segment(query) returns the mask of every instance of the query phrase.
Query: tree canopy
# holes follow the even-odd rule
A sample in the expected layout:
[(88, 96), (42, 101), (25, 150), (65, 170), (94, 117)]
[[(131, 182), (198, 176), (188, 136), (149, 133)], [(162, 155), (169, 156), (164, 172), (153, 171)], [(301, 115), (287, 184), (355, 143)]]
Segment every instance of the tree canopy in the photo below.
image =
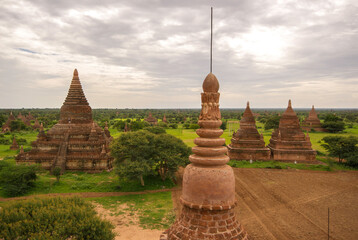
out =
[(142, 185), (144, 185), (144, 176), (159, 176), (164, 180), (169, 177), (175, 181), (175, 173), (178, 169), (179, 166), (185, 166), (188, 162), (188, 157), (190, 153), (190, 149), (185, 145), (183, 141), (175, 137), (165, 133), (155, 134), (146, 130), (124, 133), (117, 139), (114, 140), (111, 145), (111, 153), (115, 160), (115, 164), (118, 174), (121, 178), (134, 179), (140, 180)]

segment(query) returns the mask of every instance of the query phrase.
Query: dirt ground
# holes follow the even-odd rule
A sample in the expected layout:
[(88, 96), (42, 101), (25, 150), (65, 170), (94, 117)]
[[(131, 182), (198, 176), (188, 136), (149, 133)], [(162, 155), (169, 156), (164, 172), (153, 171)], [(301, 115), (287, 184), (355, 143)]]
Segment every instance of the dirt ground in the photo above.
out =
[(358, 239), (358, 172), (354, 171), (340, 172), (326, 172), (316, 171), (294, 170), (254, 169), (234, 169), (236, 180), (236, 191), (238, 200), (237, 215), (244, 227), (253, 239), (267, 240), (276, 239), (327, 239), (328, 234), (328, 207), (330, 210), (330, 239)]
[(117, 210), (122, 210), (126, 213), (119, 215), (115, 215), (112, 211), (105, 209), (99, 204), (95, 204), (95, 209), (99, 215), (103, 218), (111, 222), (115, 227), (114, 232), (116, 235), (115, 240), (140, 240), (138, 239), (158, 240), (160, 236), (163, 231), (161, 230), (154, 230), (144, 229), (139, 226), (139, 220), (138, 216), (134, 214), (130, 214), (123, 209), (129, 208), (126, 204), (122, 204), (118, 205)]
[[(330, 209), (330, 239), (340, 239), (349, 240), (358, 239), (358, 171), (336, 172), (330, 172), (298, 170), (254, 169), (242, 169), (234, 169), (236, 180), (236, 192), (238, 203), (236, 210), (238, 218), (252, 239), (269, 240), (277, 239), (282, 240), (307, 239), (311, 240), (320, 239), (327, 239), (328, 213), (328, 206)], [(177, 205), (179, 196), (181, 195), (180, 191), (172, 191), (174, 205)]]

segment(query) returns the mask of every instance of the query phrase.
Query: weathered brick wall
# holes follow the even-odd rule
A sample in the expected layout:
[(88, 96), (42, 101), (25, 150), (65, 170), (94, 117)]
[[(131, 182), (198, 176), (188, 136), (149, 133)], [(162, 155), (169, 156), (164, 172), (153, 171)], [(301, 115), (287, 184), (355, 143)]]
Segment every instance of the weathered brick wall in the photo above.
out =
[[(210, 210), (194, 209), (184, 206), (180, 217), (177, 223), (173, 225), (169, 232), (168, 239), (172, 240), (205, 239), (248, 239), (247, 235), (240, 224), (237, 220), (235, 216), (234, 209), (226, 210)], [(165, 237), (163, 234), (163, 240)]]

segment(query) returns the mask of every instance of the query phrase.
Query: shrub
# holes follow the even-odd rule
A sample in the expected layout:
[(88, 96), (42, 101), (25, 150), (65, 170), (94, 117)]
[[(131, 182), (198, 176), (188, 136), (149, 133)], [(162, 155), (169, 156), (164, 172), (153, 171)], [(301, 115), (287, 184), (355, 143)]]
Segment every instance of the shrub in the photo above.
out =
[(114, 235), (111, 230), (114, 228), (110, 223), (101, 219), (94, 210), (92, 205), (77, 197), (69, 198), (57, 198), (32, 199), (23, 201), (10, 202), (6, 203), (4, 207), (0, 209), (0, 239), (46, 239), (50, 240), (61, 239), (98, 239), (109, 240), (114, 239)]
[(189, 128), (192, 129), (194, 129), (195, 130), (200, 128), (201, 127), (197, 124), (190, 124)]
[(157, 134), (161, 134), (166, 133), (165, 129), (159, 126), (149, 126), (151, 127), (146, 127), (142, 130), (146, 130), (152, 133)]
[(23, 195), (34, 186), (34, 183), (37, 178), (36, 173), (38, 166), (34, 165), (26, 166), (28, 165), (20, 165), (8, 164), (0, 168), (0, 185), (4, 191), (5, 195), (10, 197), (15, 196)]

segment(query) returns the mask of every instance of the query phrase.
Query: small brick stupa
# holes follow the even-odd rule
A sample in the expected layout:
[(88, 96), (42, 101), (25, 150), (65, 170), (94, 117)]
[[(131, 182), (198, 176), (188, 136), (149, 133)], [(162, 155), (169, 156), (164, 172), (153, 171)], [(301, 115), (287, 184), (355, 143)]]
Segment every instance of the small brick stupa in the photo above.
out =
[(309, 136), (304, 134), (300, 128), (299, 120), (291, 105), (291, 100), (289, 100), (288, 106), (286, 110), (282, 115), (281, 120), (280, 118), (279, 128), (274, 131), (271, 138), (268, 146), (271, 150), (271, 153), (273, 160), (292, 162), (296, 161), (297, 163), (301, 162), (305, 162), (307, 163), (316, 161), (316, 151), (312, 149), (310, 140)]
[[(182, 211), (181, 215), (168, 231), (167, 239), (171, 240), (188, 239), (248, 239), (247, 233), (245, 232), (236, 218), (234, 208), (236, 204), (235, 191), (235, 178), (232, 168), (226, 164), (229, 160), (227, 154), (227, 149), (224, 145), (225, 139), (220, 137), (224, 132), (219, 128), (222, 124), (219, 106), (219, 83), (214, 74), (210, 73), (205, 79), (203, 85), (204, 93), (201, 94), (202, 103), (202, 107), (198, 123), (200, 127), (196, 132), (200, 137), (196, 138), (194, 142), (197, 146), (192, 148), (193, 155), (188, 158), (192, 162), (185, 169), (183, 177), (183, 182), (182, 195), (180, 199), (182, 206)], [(161, 238), (165, 239), (166, 235)]]
[(312, 130), (322, 132), (326, 130), (323, 127), (322, 129), (321, 123), (315, 110), (314, 105), (312, 105), (312, 108), (310, 112), (309, 111), (309, 115), (302, 124), (302, 129), (306, 131), (310, 131)]
[(147, 118), (143, 120), (145, 121), (152, 125), (157, 125), (158, 121), (155, 117), (153, 117), (151, 112), (149, 112), (149, 114)]
[(231, 140), (231, 144), (228, 146), (229, 151), (228, 156), (229, 154), (230, 159), (239, 160), (270, 160), (270, 148), (265, 147), (265, 143), (262, 134), (260, 135), (256, 127), (255, 119), (249, 105), (249, 102), (247, 102), (247, 106), (245, 110), (242, 118), (240, 121), (240, 129), (236, 132), (234, 132)]
[(18, 150), (19, 148), (19, 147), (15, 138), (14, 136), (12, 144), (10, 147), (10, 150)]
[(164, 114), (162, 121), (162, 122), (167, 123), (167, 120), (165, 115)]
[(59, 123), (53, 126), (46, 134), (41, 123), (39, 134), (37, 140), (32, 143), (32, 149), (30, 152), (19, 154), (16, 159), (17, 163), (40, 163), (46, 169), (52, 170), (56, 167), (60, 167), (62, 171), (69, 170), (92, 172), (97, 172), (105, 170), (111, 170), (113, 159), (107, 154), (109, 151), (110, 136), (108, 136), (109, 132), (106, 132), (92, 120), (92, 110), (87, 101), (82, 89), (77, 70), (75, 69), (72, 81), (66, 98), (60, 111), (60, 118)]

